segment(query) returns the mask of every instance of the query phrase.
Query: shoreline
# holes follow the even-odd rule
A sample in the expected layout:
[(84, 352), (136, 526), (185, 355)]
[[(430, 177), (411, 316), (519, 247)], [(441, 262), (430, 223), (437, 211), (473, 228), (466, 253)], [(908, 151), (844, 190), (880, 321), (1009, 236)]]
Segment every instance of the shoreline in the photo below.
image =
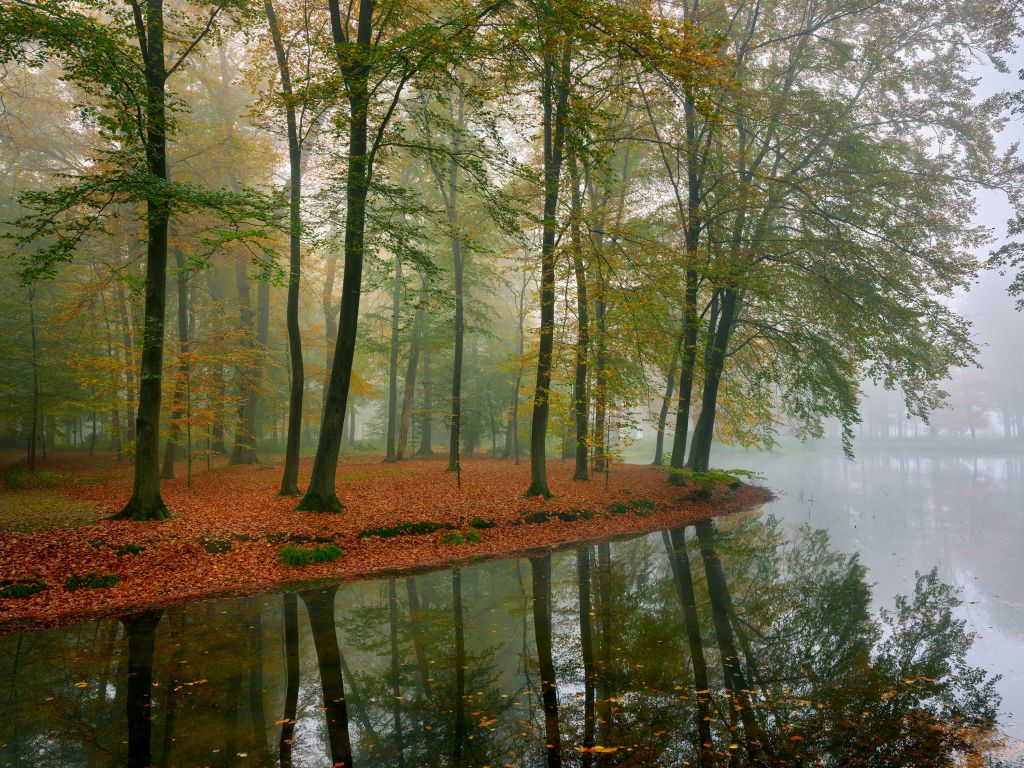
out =
[[(530, 467), (496, 459), (469, 459), (464, 464), (462, 489), (457, 489), (441, 458), (386, 464), (376, 459), (342, 461), (339, 467), (339, 495), (348, 507), (339, 515), (293, 512), (294, 499), (275, 496), (278, 464), (226, 467), (196, 477), (190, 490), (181, 480), (164, 482), (164, 496), (175, 517), (165, 522), (142, 523), (101, 519), (75, 527), (28, 533), (0, 532), (0, 579), (43, 579), (47, 588), (24, 598), (0, 599), (0, 635), (42, 629), (198, 601), (259, 594), (320, 583), (377, 578), (547, 552), (600, 541), (637, 536), (755, 507), (773, 498), (768, 489), (747, 485), (717, 493), (710, 499), (684, 499), (686, 489), (668, 484), (664, 470), (644, 464), (615, 466), (605, 491), (603, 476), (588, 483), (570, 480), (572, 466), (553, 460), (548, 466), (554, 499), (522, 498)], [(91, 502), (104, 515), (115, 510), (130, 488), (124, 478), (117, 478), (60, 489), (71, 502)], [(330, 542), (343, 550), (338, 560), (299, 567), (281, 563), (277, 552), (289, 543), (302, 548)], [(119, 582), (102, 588), (67, 590), (65, 578), (91, 572), (117, 575)], [(431, 523), (439, 527), (431, 532), (382, 538), (367, 531), (400, 523)], [(480, 540), (449, 543), (453, 535), (475, 537)], [(305, 477), (312, 463), (306, 460), (302, 468)]]

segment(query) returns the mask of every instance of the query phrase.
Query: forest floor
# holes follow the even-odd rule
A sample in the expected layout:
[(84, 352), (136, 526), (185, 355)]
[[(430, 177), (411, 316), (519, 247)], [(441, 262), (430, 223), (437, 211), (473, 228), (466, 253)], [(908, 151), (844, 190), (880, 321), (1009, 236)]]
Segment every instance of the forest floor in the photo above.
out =
[[(665, 529), (754, 506), (771, 498), (767, 489), (745, 485), (698, 499), (688, 489), (669, 485), (665, 471), (648, 465), (619, 465), (591, 482), (572, 481), (572, 461), (549, 461), (549, 482), (555, 496), (548, 500), (522, 496), (529, 480), (529, 464), (486, 458), (464, 459), (461, 489), (443, 457), (386, 464), (377, 456), (344, 457), (339, 465), (337, 488), (345, 509), (341, 514), (295, 513), (295, 499), (277, 496), (281, 466), (278, 462), (249, 466), (220, 465), (195, 471), (189, 488), (179, 467), (178, 478), (163, 483), (163, 497), (173, 516), (169, 521), (145, 523), (105, 519), (124, 504), (131, 489), (131, 463), (110, 456), (58, 451), (29, 474), (12, 454), (0, 455), (5, 481), (0, 491), (0, 634), (183, 602), (202, 597), (267, 591), (280, 584), (330, 578), (350, 579), (410, 569), (428, 569), (465, 561), (503, 557), (590, 541)], [(283, 563), (282, 548), (302, 556), (319, 547), (320, 557), (337, 559), (300, 566)], [(309, 476), (312, 460), (303, 460), (299, 483)], [(10, 597), (11, 591), (32, 592), (26, 596)]]

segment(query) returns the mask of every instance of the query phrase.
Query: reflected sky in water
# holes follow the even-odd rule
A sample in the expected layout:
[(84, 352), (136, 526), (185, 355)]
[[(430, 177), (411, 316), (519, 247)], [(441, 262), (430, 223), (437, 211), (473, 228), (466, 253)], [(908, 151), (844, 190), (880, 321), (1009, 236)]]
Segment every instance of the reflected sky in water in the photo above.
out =
[[(865, 459), (856, 464), (815, 457), (750, 456), (741, 461), (762, 471), (781, 497), (767, 508), (696, 526), (529, 559), (492, 562), (446, 571), (231, 600), (207, 601), (161, 611), (0, 638), (0, 764), (14, 766), (402, 766), (953, 765), (999, 752), (1000, 732), (1016, 728), (1003, 712), (1016, 706), (1020, 641), (1018, 520), (1012, 511), (1022, 469), (1016, 460)], [(964, 586), (961, 605), (953, 586)]]

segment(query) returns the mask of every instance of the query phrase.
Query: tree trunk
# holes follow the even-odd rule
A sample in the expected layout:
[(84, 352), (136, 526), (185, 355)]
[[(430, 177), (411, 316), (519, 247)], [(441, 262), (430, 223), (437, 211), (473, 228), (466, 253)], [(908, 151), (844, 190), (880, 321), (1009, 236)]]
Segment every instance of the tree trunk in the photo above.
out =
[(578, 331), (576, 349), (575, 374), (573, 394), (575, 414), (575, 467), (573, 480), (589, 480), (589, 456), (588, 433), (589, 398), (587, 390), (587, 381), (590, 341), (586, 273), (586, 266), (583, 258), (580, 219), (582, 212), (579, 173), (575, 152), (569, 152), (571, 196), (570, 231), (573, 265), (576, 284), (577, 314)]
[(39, 395), (40, 391), (38, 369), (37, 328), (35, 318), (34, 302), (35, 288), (30, 286), (28, 290), (31, 340), (32, 390), (31, 423), (29, 434), (27, 457), (30, 471), (36, 471), (37, 455), (37, 440), (40, 419), (39, 408)]
[(540, 301), (541, 317), (539, 351), (531, 428), (531, 482), (526, 492), (527, 496), (551, 497), (546, 474), (546, 442), (549, 414), (551, 374), (554, 334), (554, 307), (556, 220), (568, 101), (570, 61), (568, 45), (564, 45), (560, 61), (556, 61), (554, 50), (545, 54), (541, 93), (543, 109), (544, 171), (544, 205), (542, 233)]
[(367, 151), (368, 113), (370, 102), (368, 78), (371, 52), (373, 0), (359, 0), (356, 45), (351, 45), (347, 40), (338, 0), (328, 0), (338, 66), (346, 83), (349, 103), (349, 132), (346, 198), (345, 252), (339, 334), (325, 401), (323, 418), (313, 470), (308, 488), (297, 509), (309, 511), (336, 512), (343, 508), (334, 490), (345, 412), (348, 399), (357, 333), (364, 252), (364, 237), (369, 175)]
[(666, 389), (659, 415), (657, 427), (655, 453), (652, 466), (662, 466), (664, 462), (664, 435), (667, 424), (667, 420), (670, 403), (673, 397), (675, 380), (678, 363), (679, 351), (678, 345), (672, 356), (671, 364), (666, 377)]
[(135, 368), (134, 346), (128, 303), (122, 283), (117, 281), (118, 316), (121, 329), (121, 340), (123, 355), (126, 386), (125, 419), (125, 442), (131, 451), (134, 444), (134, 432), (132, 428), (137, 414), (136, 385), (134, 372)]
[(427, 276), (421, 270), (420, 275), (421, 284), (419, 300), (414, 319), (409, 354), (405, 376), (403, 398), (396, 455), (399, 460), (404, 459), (407, 451), (412, 420), (419, 355), (426, 316), (426, 306), (428, 290)]
[(458, 167), (455, 158), (459, 150), (461, 133), (464, 123), (464, 95), (459, 87), (458, 96), (457, 123), (454, 93), (450, 101), (450, 115), (453, 121), (449, 162), (448, 167), (446, 206), (449, 224), (453, 262), (455, 311), (454, 322), (454, 344), (451, 407), (451, 426), (449, 440), (449, 472), (460, 472), (461, 397), (464, 333), (464, 298), (463, 294), (464, 268), (458, 205)]
[(279, 496), (299, 496), (298, 475), (301, 441), (303, 396), (304, 392), (304, 368), (299, 319), (299, 309), (301, 274), (301, 214), (302, 152), (292, 91), (288, 59), (276, 18), (272, 0), (264, 0), (264, 8), (274, 47), (280, 75), (285, 109), (289, 154), (289, 203), (290, 231), (289, 244), (290, 260), (286, 315), (290, 372), (290, 388), (285, 458)]
[[(717, 326), (714, 330), (714, 340), (704, 377), (701, 411), (696, 424), (687, 464), (690, 469), (697, 471), (706, 471), (709, 466), (710, 451), (713, 440), (718, 391), (724, 367), (725, 357), (737, 310), (737, 295), (732, 289), (723, 289), (722, 294), (720, 315)], [(709, 335), (713, 331), (709, 327)]]
[(231, 464), (255, 464), (259, 462), (256, 452), (256, 429), (258, 398), (258, 373), (259, 365), (255, 358), (257, 351), (257, 335), (256, 322), (251, 304), (247, 265), (243, 259), (239, 258), (236, 263), (235, 274), (238, 297), (243, 359), (240, 368), (240, 403), (238, 407), (235, 437), (231, 458)]
[[(132, 494), (126, 506), (113, 517), (118, 519), (159, 520), (167, 518), (169, 513), (160, 495), (159, 441), (167, 271), (169, 202), (163, 195), (153, 192), (146, 196), (147, 242), (143, 343), (140, 372), (139, 399), (136, 427), (135, 469)], [(166, 81), (164, 38), (163, 0), (147, 0), (145, 61), (146, 99), (146, 153), (148, 174), (162, 183), (167, 181), (165, 93)]]
[(685, 278), (682, 329), (682, 351), (679, 372), (679, 386), (672, 454), (670, 479), (673, 484), (680, 485), (685, 481), (681, 471), (684, 464), (689, 423), (697, 345), (697, 275), (695, 271), (688, 269)]
[(186, 382), (189, 375), (189, 331), (188, 327), (189, 309), (189, 288), (184, 255), (180, 248), (174, 248), (177, 292), (177, 316), (179, 347), (179, 355), (172, 410), (171, 431), (165, 446), (161, 475), (161, 479), (173, 479), (177, 448), (181, 442), (181, 422), (185, 418), (186, 402)]
[(434, 452), (432, 448), (432, 416), (433, 410), (431, 370), (430, 363), (431, 359), (429, 343), (425, 342), (423, 351), (424, 365), (423, 388), (423, 412), (421, 418), (421, 427), (420, 444), (416, 455), (425, 456), (432, 456)]
[(395, 270), (392, 294), (392, 310), (389, 367), (388, 409), (386, 431), (386, 462), (393, 462), (397, 460), (396, 445), (397, 419), (397, 403), (400, 319), (402, 284), (402, 256), (396, 254)]

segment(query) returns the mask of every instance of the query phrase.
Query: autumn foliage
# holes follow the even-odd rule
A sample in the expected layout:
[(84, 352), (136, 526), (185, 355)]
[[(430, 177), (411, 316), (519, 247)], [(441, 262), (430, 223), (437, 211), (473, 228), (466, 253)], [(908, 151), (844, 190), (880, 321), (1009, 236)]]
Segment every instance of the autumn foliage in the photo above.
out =
[[(530, 468), (501, 460), (471, 459), (464, 463), (461, 489), (442, 458), (385, 465), (376, 457), (341, 462), (338, 487), (347, 509), (339, 515), (294, 512), (294, 499), (278, 497), (279, 465), (223, 466), (193, 478), (191, 490), (182, 479), (165, 482), (162, 491), (173, 518), (160, 524), (108, 520), (102, 515), (119, 510), (129, 489), (130, 477), (123, 470), (92, 478), (93, 482), (58, 489), (79, 510), (83, 502), (95, 505), (97, 520), (80, 526), (22, 533), (0, 532), (0, 580), (45, 584), (46, 588), (22, 598), (0, 598), (0, 633), (211, 596), (267, 590), (282, 584), (330, 577), (348, 579), (408, 568), (433, 568), (468, 559), (499, 557), (586, 541), (668, 528), (766, 501), (769, 492), (749, 486), (721, 492), (709, 499), (691, 499), (685, 489), (669, 485), (662, 469), (631, 464), (613, 468), (608, 482), (573, 482), (571, 462), (551, 462), (548, 469), (555, 497), (546, 501), (521, 496)], [(334, 562), (311, 554), (306, 565), (292, 565), (281, 549), (343, 550)], [(66, 589), (92, 574), (115, 575), (118, 582), (95, 588)], [(307, 478), (311, 462), (304, 461), (300, 478)], [(399, 535), (385, 536), (378, 532), (399, 527)], [(8, 497), (26, 492), (6, 490)]]

